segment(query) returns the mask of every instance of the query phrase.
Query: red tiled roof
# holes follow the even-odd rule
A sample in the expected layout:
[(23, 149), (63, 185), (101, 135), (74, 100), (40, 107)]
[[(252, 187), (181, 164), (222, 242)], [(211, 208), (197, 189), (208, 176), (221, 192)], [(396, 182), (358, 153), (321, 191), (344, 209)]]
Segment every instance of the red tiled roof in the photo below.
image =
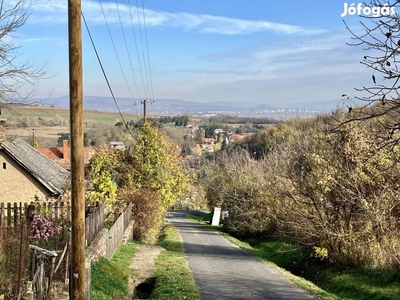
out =
[(58, 147), (60, 148), (36, 148), (37, 152), (38, 151), (49, 158), (54, 160), (55, 159), (63, 159), (63, 151), (62, 147)]
[[(64, 147), (39, 148), (36, 149), (36, 150), (55, 162), (59, 165), (63, 167), (63, 168), (70, 169), (70, 153), (69, 149), (68, 144), (65, 144)], [(96, 153), (101, 151), (97, 148), (92, 146), (88, 147), (84, 147), (84, 160), (85, 164), (89, 164), (90, 158)], [(66, 156), (64, 152), (68, 152), (66, 154)]]

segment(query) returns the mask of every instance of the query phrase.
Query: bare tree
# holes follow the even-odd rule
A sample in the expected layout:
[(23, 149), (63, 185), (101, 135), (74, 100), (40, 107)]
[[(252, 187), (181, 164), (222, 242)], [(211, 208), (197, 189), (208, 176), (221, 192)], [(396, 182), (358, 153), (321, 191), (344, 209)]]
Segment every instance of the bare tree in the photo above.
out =
[[(348, 105), (349, 118), (340, 121), (341, 124), (347, 123), (357, 120), (372, 120), (378, 124), (376, 133), (380, 139), (384, 142), (384, 146), (396, 144), (400, 141), (400, 69), (398, 64), (400, 60), (400, 15), (396, 13), (396, 9), (400, 11), (400, 0), (390, 1), (373, 0), (368, 7), (376, 7), (380, 8), (380, 14), (376, 16), (370, 15), (359, 16), (363, 19), (360, 23), (363, 29), (362, 34), (357, 30), (353, 30), (345, 23), (346, 29), (351, 33), (353, 41), (355, 42), (348, 44), (352, 46), (362, 46), (366, 52), (360, 63), (372, 70), (371, 79), (371, 84), (356, 89), (359, 93), (356, 99), (361, 100), (362, 106), (356, 108)], [(385, 12), (381, 9), (386, 6)], [(344, 93), (344, 97), (348, 97)]]
[[(24, 62), (20, 62), (16, 59), (22, 54), (19, 51), (21, 47), (15, 44), (16, 37), (15, 32), (25, 24), (29, 16), (30, 2), (27, 0), (8, 1), (0, 0), (0, 104), (15, 101), (22, 101), (33, 94), (33, 86), (39, 79), (44, 77), (45, 73), (43, 67), (39, 68), (35, 67), (30, 61)], [(30, 95), (22, 96), (19, 91), (25, 84), (32, 85), (32, 91)]]

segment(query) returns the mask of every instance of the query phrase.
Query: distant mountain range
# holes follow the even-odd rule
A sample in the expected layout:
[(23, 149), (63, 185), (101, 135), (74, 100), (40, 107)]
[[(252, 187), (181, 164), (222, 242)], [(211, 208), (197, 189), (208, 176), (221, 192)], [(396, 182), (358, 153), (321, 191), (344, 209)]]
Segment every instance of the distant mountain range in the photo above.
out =
[[(249, 111), (272, 110), (284, 109), (309, 110), (325, 112), (334, 110), (339, 107), (345, 106), (341, 100), (336, 100), (320, 102), (280, 103), (272, 106), (265, 104), (242, 102), (224, 102), (220, 101), (212, 102), (197, 102), (178, 99), (157, 99), (152, 105), (151, 109), (155, 112), (174, 113), (212, 112), (223, 111)], [(88, 96), (84, 96), (84, 107), (87, 110), (114, 111), (118, 110), (114, 101), (111, 97)], [(138, 110), (135, 105), (141, 107), (141, 102), (139, 99), (123, 98), (117, 98), (116, 101), (120, 110), (125, 112)], [(51, 98), (46, 100), (43, 104), (50, 105), (54, 105), (60, 108), (69, 108), (69, 96), (63, 96), (58, 98)], [(33, 99), (29, 102), (38, 102), (42, 103), (45, 99)]]

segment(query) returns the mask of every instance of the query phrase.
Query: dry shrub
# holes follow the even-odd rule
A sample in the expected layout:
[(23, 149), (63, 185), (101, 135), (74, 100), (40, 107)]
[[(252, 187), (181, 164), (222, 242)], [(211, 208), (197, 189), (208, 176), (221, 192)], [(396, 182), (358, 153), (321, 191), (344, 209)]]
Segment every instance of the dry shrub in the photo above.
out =
[(202, 209), (206, 209), (207, 207), (207, 201), (203, 187), (199, 185), (195, 187), (191, 201), (189, 204), (189, 209), (197, 210)]
[(232, 235), (242, 238), (266, 238), (271, 237), (276, 230), (277, 226), (276, 219), (271, 212), (271, 207), (267, 198), (259, 194), (258, 195), (254, 195), (248, 198), (234, 199), (230, 199), (223, 204), (223, 209), (228, 212), (228, 217), (223, 220), (223, 227)]
[(150, 243), (155, 243), (157, 239), (163, 224), (164, 216), (166, 212), (163, 208), (160, 197), (152, 190), (143, 188), (135, 191), (126, 191), (123, 193), (126, 200), (132, 203), (132, 217), (135, 222), (133, 226), (133, 237), (141, 242)]
[(208, 176), (205, 188), (209, 204), (220, 204), (223, 211), (227, 211), (227, 215), (223, 222), (224, 228), (230, 233), (239, 237), (266, 237), (272, 235), (276, 229), (276, 220), (274, 215), (272, 203), (274, 200), (268, 189), (268, 182), (266, 178), (266, 171), (261, 163), (251, 159), (247, 156), (242, 154), (234, 154), (219, 162), (218, 168)]
[(281, 203), (277, 206), (280, 229), (303, 244), (311, 247), (331, 262), (346, 265), (366, 264), (379, 267), (391, 267), (398, 268), (399, 238), (400, 220), (394, 209), (400, 204), (398, 179), (400, 175), (400, 169), (395, 163), (395, 156), (399, 149), (381, 149), (370, 133), (371, 129), (360, 127), (343, 128), (338, 132), (325, 134), (318, 130), (305, 132), (301, 139), (286, 143), (267, 157), (265, 163), (275, 165), (279, 173), (275, 173), (271, 179), (275, 182), (272, 189)]

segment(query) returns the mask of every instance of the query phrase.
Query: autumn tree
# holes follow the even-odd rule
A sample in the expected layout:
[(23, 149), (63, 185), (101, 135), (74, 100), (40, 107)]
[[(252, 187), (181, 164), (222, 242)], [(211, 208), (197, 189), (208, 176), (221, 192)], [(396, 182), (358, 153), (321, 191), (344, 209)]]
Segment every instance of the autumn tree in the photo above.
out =
[[(345, 23), (346, 27), (351, 34), (353, 41), (350, 46), (362, 47), (366, 51), (360, 63), (366, 66), (371, 72), (371, 82), (355, 89), (359, 92), (355, 99), (361, 100), (361, 107), (354, 107), (352, 103), (347, 103), (349, 115), (347, 119), (343, 120), (339, 120), (339, 124), (345, 124), (355, 121), (373, 119), (376, 123), (377, 127), (375, 129), (376, 135), (384, 145), (390, 145), (397, 144), (400, 139), (400, 117), (400, 99), (399, 95), (400, 81), (399, 59), (400, 51), (400, 20), (397, 14), (392, 14), (391, 8), (400, 9), (400, 1), (387, 1), (375, 0), (370, 3), (371, 7), (387, 8), (387, 13), (382, 13), (379, 17), (369, 16), (363, 16), (362, 21), (360, 21), (363, 31), (353, 30)], [(342, 97), (349, 98), (345, 93)]]
[(136, 221), (134, 227), (135, 237), (146, 242), (154, 242), (163, 223), (164, 215), (169, 207), (190, 188), (190, 177), (178, 163), (176, 149), (158, 130), (146, 122), (139, 130), (138, 142), (132, 152), (123, 151), (115, 149), (98, 153), (91, 159), (89, 172), (89, 176), (93, 183), (94, 191), (90, 192), (88, 200), (104, 202), (117, 214), (129, 204), (133, 203), (133, 216)]
[(134, 166), (132, 176), (133, 188), (121, 190), (125, 199), (133, 204), (133, 216), (136, 221), (134, 227), (135, 237), (142, 241), (151, 243), (156, 241), (158, 234), (162, 227), (165, 213), (174, 203), (179, 197), (183, 197), (190, 187), (190, 177), (178, 163), (176, 148), (172, 143), (168, 142), (164, 135), (149, 123), (145, 123), (140, 127), (137, 142), (133, 150), (131, 164)]
[(29, 15), (29, 2), (26, 0), (8, 1), (0, 0), (0, 63), (1, 67), (0, 78), (0, 103), (2, 102), (21, 101), (27, 98), (19, 94), (19, 89), (26, 84), (34, 85), (40, 79), (44, 77), (45, 73), (43, 68), (38, 68), (29, 62), (22, 62), (18, 61), (20, 47), (14, 43), (17, 39), (16, 33), (18, 29), (25, 25)]
[(196, 131), (195, 138), (196, 142), (199, 144), (203, 144), (205, 140), (205, 130), (204, 128), (200, 128)]
[(315, 128), (302, 132), (299, 138), (282, 144), (266, 157), (264, 163), (279, 171), (271, 173), (270, 180), (274, 182), (271, 187), (280, 201), (277, 212), (280, 230), (315, 250), (315, 254), (332, 262), (344, 264), (369, 264), (377, 266), (393, 266), (399, 268), (400, 237), (398, 233), (400, 228), (399, 207), (400, 202), (398, 181), (400, 174), (400, 169), (393, 165), (394, 157), (399, 155), (399, 148), (378, 150), (380, 146), (371, 129), (363, 123), (353, 123), (352, 126), (342, 126), (339, 132), (325, 133), (315, 124)]
[(191, 144), (191, 139), (188, 134), (183, 137), (183, 142), (181, 146), (181, 154), (184, 158), (185, 157), (192, 154)]
[(95, 202), (104, 202), (110, 206), (114, 205), (117, 200), (117, 187), (127, 186), (130, 187), (131, 183), (131, 176), (129, 170), (129, 166), (127, 163), (128, 159), (125, 153), (118, 149), (114, 149), (97, 153), (90, 159), (89, 177), (92, 181), (94, 190), (90, 193), (89, 200)]
[(169, 208), (177, 198), (182, 196), (188, 190), (190, 179), (188, 174), (178, 165), (176, 149), (172, 144), (168, 142), (162, 134), (148, 123), (145, 123), (140, 129), (139, 135), (135, 149), (133, 151), (133, 163), (135, 166), (134, 180), (138, 188), (149, 188), (155, 191), (161, 197), (163, 205), (165, 209)]
[(173, 116), (172, 121), (175, 122), (176, 127), (177, 126), (187, 126), (189, 121), (189, 116), (177, 116), (179, 117), (174, 117)]
[[(239, 145), (246, 145), (246, 146), (252, 157), (259, 159), (270, 152), (276, 147), (280, 144), (286, 141), (297, 134), (297, 130), (295, 130), (289, 123), (285, 124), (272, 125), (266, 128), (261, 130), (254, 135), (237, 143)], [(300, 126), (300, 122), (297, 122), (296, 126)]]
[(221, 207), (223, 211), (227, 212), (226, 217), (223, 221), (223, 226), (226, 231), (238, 237), (266, 237), (271, 235), (276, 229), (276, 219), (274, 209), (274, 198), (270, 191), (268, 177), (268, 170), (259, 162), (251, 158), (246, 151), (242, 149), (233, 152), (219, 153), (217, 157), (214, 165), (206, 166), (203, 175), (199, 177), (202, 183), (209, 208), (217, 207)]

